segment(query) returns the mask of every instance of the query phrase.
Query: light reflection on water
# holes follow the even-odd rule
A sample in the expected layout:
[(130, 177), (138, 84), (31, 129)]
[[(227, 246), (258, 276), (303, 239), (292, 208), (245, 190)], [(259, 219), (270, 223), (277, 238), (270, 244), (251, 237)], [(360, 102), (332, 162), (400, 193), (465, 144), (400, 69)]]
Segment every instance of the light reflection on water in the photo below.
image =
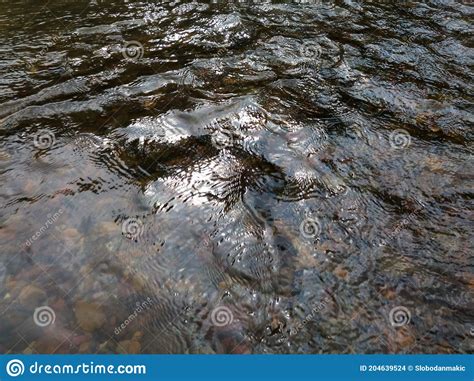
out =
[[(0, 352), (20, 353), (347, 353), (399, 352), (420, 353), (467, 352), (471, 350), (473, 264), (470, 216), (472, 168), (471, 53), (470, 42), (472, 6), (456, 2), (368, 2), (342, 1), (302, 4), (162, 3), (105, 1), (53, 2), (12, 1), (0, 3), (0, 197)], [(43, 311), (53, 323), (40, 324), (31, 318)]]

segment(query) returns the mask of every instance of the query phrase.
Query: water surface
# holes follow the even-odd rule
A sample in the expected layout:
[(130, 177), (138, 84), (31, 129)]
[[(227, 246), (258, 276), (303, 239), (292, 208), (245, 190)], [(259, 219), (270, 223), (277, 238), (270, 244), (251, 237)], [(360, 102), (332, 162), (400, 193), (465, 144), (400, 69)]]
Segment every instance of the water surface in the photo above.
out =
[(466, 1), (359, 2), (351, 1), (280, 3), (108, 1), (26, 1), (0, 1), (0, 353), (472, 353), (474, 337), (472, 223), (472, 147), (473, 7)]

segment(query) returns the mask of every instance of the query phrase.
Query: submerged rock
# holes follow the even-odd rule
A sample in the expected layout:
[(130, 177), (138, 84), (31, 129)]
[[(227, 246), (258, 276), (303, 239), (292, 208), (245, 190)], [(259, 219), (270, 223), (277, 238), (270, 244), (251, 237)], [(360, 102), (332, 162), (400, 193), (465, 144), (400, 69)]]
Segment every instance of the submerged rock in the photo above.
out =
[(21, 291), (18, 297), (19, 301), (24, 305), (33, 307), (40, 306), (43, 301), (48, 297), (45, 291), (34, 285), (26, 285)]
[(105, 324), (106, 320), (106, 316), (102, 310), (102, 306), (97, 303), (91, 303), (84, 301), (79, 301), (75, 304), (74, 311), (78, 325), (84, 330), (88, 332), (92, 332), (100, 328)]

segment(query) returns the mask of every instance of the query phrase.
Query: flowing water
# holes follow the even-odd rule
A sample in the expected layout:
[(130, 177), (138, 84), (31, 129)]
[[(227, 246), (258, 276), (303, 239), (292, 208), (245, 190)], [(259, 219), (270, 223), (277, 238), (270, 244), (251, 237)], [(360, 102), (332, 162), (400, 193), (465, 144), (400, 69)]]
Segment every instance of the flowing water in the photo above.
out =
[(0, 353), (466, 353), (474, 350), (474, 285), (472, 240), (473, 6), (470, 1), (418, 1), (206, 2), (2, 0), (0, 10)]

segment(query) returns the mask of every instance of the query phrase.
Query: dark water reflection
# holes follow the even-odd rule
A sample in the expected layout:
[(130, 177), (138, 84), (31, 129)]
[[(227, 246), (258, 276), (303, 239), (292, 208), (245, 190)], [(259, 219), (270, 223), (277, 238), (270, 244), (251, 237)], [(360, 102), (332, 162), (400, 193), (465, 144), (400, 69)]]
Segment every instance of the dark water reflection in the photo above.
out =
[(302, 4), (202, 3), (127, 1), (10, 1), (0, 1), (0, 323), (0, 352), (115, 353), (364, 353), (383, 352), (434, 353), (473, 352), (472, 166), (472, 6), (459, 1), (373, 2), (342, 1)]

